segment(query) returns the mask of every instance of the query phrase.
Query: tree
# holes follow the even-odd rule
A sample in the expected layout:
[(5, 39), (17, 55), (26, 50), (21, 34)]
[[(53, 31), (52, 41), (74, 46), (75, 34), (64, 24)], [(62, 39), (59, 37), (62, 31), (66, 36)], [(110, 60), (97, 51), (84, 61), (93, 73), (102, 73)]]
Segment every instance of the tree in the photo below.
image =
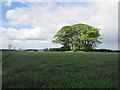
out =
[(83, 50), (88, 50), (88, 51), (93, 49), (94, 48), (98, 46), (96, 45), (103, 43), (98, 40), (101, 38), (98, 38), (102, 35), (99, 34), (100, 29), (96, 28), (93, 27), (86, 24), (76, 24), (71, 26), (72, 28), (76, 33), (74, 36), (74, 38), (73, 42), (75, 47), (79, 47), (77, 48)]
[(61, 28), (54, 37), (55, 40), (51, 41), (55, 43), (59, 43), (64, 46), (61, 48), (64, 48), (66, 50), (70, 50), (71, 48), (70, 47), (72, 35), (72, 30), (70, 26), (65, 26)]
[(16, 50), (16, 46), (14, 46), (13, 49)]
[(22, 48), (19, 48), (19, 51), (22, 51)]
[(66, 26), (62, 27), (57, 33), (54, 37), (55, 40), (53, 40), (54, 43), (58, 43), (62, 44), (64, 48), (68, 47), (75, 50), (85, 50), (89, 51), (96, 47), (100, 44), (102, 43), (98, 40), (101, 38), (98, 38), (102, 35), (99, 34), (100, 29), (96, 28), (93, 27), (86, 24), (74, 24), (76, 25)]
[(13, 47), (12, 46), (10, 43), (8, 46), (9, 50)]

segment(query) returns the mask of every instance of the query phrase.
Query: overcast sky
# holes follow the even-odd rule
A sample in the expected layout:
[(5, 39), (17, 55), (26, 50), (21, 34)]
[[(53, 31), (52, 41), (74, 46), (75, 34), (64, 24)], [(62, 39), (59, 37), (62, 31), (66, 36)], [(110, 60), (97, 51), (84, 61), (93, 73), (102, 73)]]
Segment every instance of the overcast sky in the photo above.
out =
[(53, 37), (56, 33), (62, 26), (75, 24), (82, 23), (90, 25), (94, 27), (102, 29), (100, 31), (102, 39), (103, 44), (98, 46), (98, 48), (114, 49), (118, 49), (118, 3), (116, 2), (33, 2), (2, 2), (2, 11), (0, 15), (2, 15), (0, 23), (0, 33), (2, 33), (2, 38), (0, 38), (0, 42), (2, 42), (2, 45), (0, 45), (0, 48), (9, 48), (7, 47), (10, 43), (11, 44), (17, 48), (24, 48), (22, 49), (30, 48), (41, 49), (46, 48), (59, 47), (62, 45), (52, 43)]

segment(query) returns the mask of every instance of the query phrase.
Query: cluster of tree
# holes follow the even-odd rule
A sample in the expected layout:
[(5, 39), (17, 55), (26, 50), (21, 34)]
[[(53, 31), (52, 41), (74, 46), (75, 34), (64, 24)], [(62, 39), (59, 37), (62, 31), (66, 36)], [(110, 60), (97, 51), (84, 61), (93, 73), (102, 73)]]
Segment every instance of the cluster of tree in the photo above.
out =
[(16, 46), (14, 46), (11, 44), (9, 44), (8, 47), (8, 49), (1, 49), (0, 51), (16, 51)]
[[(16, 51), (16, 46), (14, 46), (11, 44), (8, 45), (8, 50), (11, 51)], [(22, 51), (22, 48), (19, 48), (20, 51)]]
[(17, 47), (10, 44), (8, 46), (9, 51), (10, 50), (13, 48), (15, 51), (16, 48)]
[(76, 25), (66, 26), (62, 27), (57, 33), (54, 37), (54, 40), (52, 42), (61, 44), (62, 45), (64, 46), (60, 47), (65, 50), (63, 51), (76, 50), (74, 51), (79, 50), (85, 50), (87, 51), (94, 50), (92, 49), (96, 47), (103, 42), (99, 41), (101, 39), (100, 36), (101, 36), (99, 32), (100, 30), (99, 28), (95, 28), (86, 24), (74, 24)]

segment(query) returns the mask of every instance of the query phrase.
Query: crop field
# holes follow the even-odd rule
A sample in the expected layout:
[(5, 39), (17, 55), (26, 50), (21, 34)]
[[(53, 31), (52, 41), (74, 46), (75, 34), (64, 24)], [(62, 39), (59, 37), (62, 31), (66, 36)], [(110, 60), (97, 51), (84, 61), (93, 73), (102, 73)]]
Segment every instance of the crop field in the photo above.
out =
[(118, 86), (118, 53), (96, 52), (35, 52), (15, 51), (4, 51), (2, 54), (2, 87), (5, 88), (117, 88)]

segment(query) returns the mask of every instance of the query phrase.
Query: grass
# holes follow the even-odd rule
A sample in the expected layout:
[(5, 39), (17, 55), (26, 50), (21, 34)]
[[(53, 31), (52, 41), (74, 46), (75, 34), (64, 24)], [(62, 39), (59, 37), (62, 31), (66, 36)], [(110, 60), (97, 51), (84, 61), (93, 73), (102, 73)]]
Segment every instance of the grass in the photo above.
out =
[(118, 53), (109, 53), (89, 52), (91, 53), (86, 52), (82, 53), (78, 52), (32, 52), (19, 52), (9, 51), (7, 52), (3, 52), (3, 57), (2, 61), (3, 69), (3, 88), (117, 88), (118, 82)]

